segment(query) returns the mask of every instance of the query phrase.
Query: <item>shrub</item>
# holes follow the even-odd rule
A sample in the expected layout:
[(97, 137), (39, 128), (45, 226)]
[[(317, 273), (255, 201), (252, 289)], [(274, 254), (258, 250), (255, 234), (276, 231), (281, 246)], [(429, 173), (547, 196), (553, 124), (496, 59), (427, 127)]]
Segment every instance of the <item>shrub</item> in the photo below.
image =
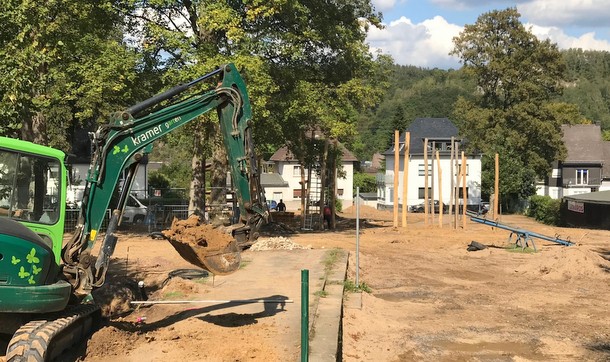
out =
[(526, 213), (526, 215), (531, 217), (545, 224), (552, 225), (560, 225), (560, 212), (561, 200), (552, 198), (548, 196), (535, 195), (529, 198), (530, 203)]

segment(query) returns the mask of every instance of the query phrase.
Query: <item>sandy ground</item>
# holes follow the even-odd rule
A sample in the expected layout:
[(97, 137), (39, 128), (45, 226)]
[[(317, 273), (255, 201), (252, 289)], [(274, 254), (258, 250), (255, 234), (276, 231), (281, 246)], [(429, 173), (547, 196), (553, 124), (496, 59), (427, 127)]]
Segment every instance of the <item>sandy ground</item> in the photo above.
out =
[[(575, 246), (566, 247), (556, 243), (534, 239), (537, 251), (513, 249), (508, 241), (509, 231), (471, 222), (454, 230), (446, 215), (442, 229), (436, 221), (425, 225), (422, 214), (409, 214), (407, 228), (393, 228), (392, 213), (361, 207), (361, 235), (359, 239), (359, 280), (371, 290), (362, 294), (362, 308), (344, 308), (341, 356), (346, 361), (610, 361), (610, 325), (607, 314), (610, 291), (610, 231), (556, 228), (539, 224), (523, 216), (502, 216), (499, 221), (505, 225), (575, 242)], [(165, 242), (127, 233), (121, 236), (113, 261), (112, 277), (95, 296), (111, 319), (68, 359), (74, 361), (275, 361), (298, 360), (299, 345), (285, 339), (279, 313), (224, 313), (219, 316), (204, 308), (160, 306), (137, 310), (130, 308), (128, 300), (139, 299), (137, 281), (144, 279), (150, 299), (204, 299), (219, 280), (189, 274), (187, 279), (167, 278), (170, 271), (189, 267)], [(288, 236), (292, 243), (317, 249), (341, 248), (350, 251), (348, 278), (355, 281), (356, 263), (355, 211), (351, 208), (339, 215), (338, 231), (319, 233), (296, 233)], [(481, 251), (467, 251), (467, 247), (473, 240), (489, 246)], [(251, 251), (245, 251), (242, 258), (247, 261)]]

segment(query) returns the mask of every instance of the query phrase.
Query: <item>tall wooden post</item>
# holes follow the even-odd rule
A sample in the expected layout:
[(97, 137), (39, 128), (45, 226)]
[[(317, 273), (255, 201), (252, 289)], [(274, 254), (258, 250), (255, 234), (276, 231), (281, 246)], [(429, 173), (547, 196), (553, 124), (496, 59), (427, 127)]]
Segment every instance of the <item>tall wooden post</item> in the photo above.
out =
[(438, 183), (438, 188), (439, 210), (439, 227), (442, 228), (443, 222), (443, 217), (444, 209), (443, 204), (442, 175), (442, 171), (441, 167), (439, 151), (437, 149), (436, 154), (437, 165)]
[(499, 155), (497, 152), (495, 155), (495, 174), (494, 195), (494, 202), (493, 209), (494, 207), (493, 215), (494, 219), (498, 221), (499, 205)]
[(434, 151), (436, 148), (435, 141), (433, 141), (432, 144), (431, 150), (430, 173), (430, 183), (431, 181), (430, 190), (430, 203), (431, 207), (430, 212), (431, 218), (430, 216), (431, 224), (434, 224), (435, 220), (435, 210), (434, 203), (435, 199), (434, 186), (434, 160), (435, 156)]
[(467, 192), (466, 188), (467, 188), (466, 180), (467, 170), (466, 159), (464, 151), (463, 150), (461, 154), (462, 158), (462, 167), (461, 165), (462, 173), (462, 184), (463, 202), (462, 217), (463, 229), (466, 229), (466, 222), (467, 200)]
[(394, 174), (393, 197), (393, 227), (396, 228), (398, 227), (398, 202), (399, 202), (398, 198), (399, 176), (399, 155), (400, 157), (399, 150), (399, 131), (395, 129), (395, 137), (394, 146), (395, 150), (394, 155)]
[(453, 210), (454, 204), (454, 186), (455, 188), (454, 181), (454, 163), (455, 145), (455, 141), (454, 137), (451, 137), (451, 145), (450, 168), (450, 195), (449, 208), (449, 212), (448, 217), (449, 215), (450, 225), (452, 221)]
[(404, 152), (403, 173), (403, 193), (402, 200), (403, 200), (402, 207), (402, 227), (407, 227), (407, 215), (408, 209), (407, 211), (408, 205), (407, 203), (408, 199), (408, 175), (409, 163), (410, 141), (410, 132), (405, 132), (405, 148)]
[(429, 199), (428, 186), (429, 182), (428, 177), (428, 154), (427, 152), (428, 140), (429, 139), (425, 138), (424, 143), (424, 174), (425, 178), (424, 197), (424, 224), (427, 225), (428, 223), (428, 214), (429, 210), (428, 209), (429, 204), (428, 197)]
[(454, 194), (455, 205), (454, 224), (453, 222), (454, 230), (458, 228), (459, 203), (459, 194), (460, 174), (458, 165), (459, 163), (459, 143), (456, 139), (455, 148), (455, 175), (452, 174), (452, 177), (455, 177), (456, 182), (455, 183), (455, 187), (452, 191)]

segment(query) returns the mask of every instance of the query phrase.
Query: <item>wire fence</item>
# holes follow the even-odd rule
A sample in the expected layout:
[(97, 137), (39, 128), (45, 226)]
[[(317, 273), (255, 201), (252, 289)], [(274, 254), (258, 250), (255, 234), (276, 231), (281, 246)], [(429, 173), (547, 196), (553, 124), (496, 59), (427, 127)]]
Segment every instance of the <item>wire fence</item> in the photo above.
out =
[[(149, 233), (170, 228), (174, 219), (184, 220), (195, 213), (195, 209), (189, 209), (189, 189), (152, 189), (147, 192), (143, 190), (132, 190), (133, 197), (127, 203), (125, 207), (119, 230), (134, 233)], [(226, 219), (230, 223), (235, 222), (237, 205), (233, 204), (230, 192), (226, 189), (228, 202), (220, 204), (206, 204), (206, 211), (204, 217), (208, 218), (210, 214), (217, 215)], [(79, 209), (67, 209), (64, 231), (69, 234), (74, 231), (78, 221)], [(107, 209), (99, 232), (105, 232), (111, 216), (111, 210)]]

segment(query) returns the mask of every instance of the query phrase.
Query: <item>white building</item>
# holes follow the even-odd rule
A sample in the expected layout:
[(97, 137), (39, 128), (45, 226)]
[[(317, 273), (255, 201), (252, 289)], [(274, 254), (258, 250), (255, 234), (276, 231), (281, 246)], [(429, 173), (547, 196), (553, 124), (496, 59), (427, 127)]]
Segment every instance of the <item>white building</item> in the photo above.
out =
[[(448, 118), (418, 118), (412, 122), (407, 130), (410, 134), (410, 144), (408, 168), (407, 193), (406, 201), (403, 199), (404, 160), (405, 155), (405, 131), (400, 135), (399, 148), (398, 202), (401, 206), (405, 201), (408, 206), (416, 205), (424, 202), (425, 186), (424, 141), (428, 138), (428, 197), (432, 200), (438, 200), (442, 194), (442, 204), (449, 205), (452, 186), (451, 144), (452, 136), (457, 143), (457, 148), (460, 158), (453, 166), (453, 186), (457, 185), (456, 176), (461, 166), (461, 156), (462, 141), (454, 124)], [(384, 153), (386, 164), (385, 174), (378, 174), (377, 180), (378, 188), (378, 209), (391, 208), (394, 204), (394, 180), (395, 148), (393, 146)], [(481, 201), (481, 154), (466, 154), (466, 189), (468, 205), (479, 205)], [(461, 202), (463, 182), (460, 177), (458, 194)], [(436, 158), (436, 150), (439, 154), (440, 166)], [(439, 184), (439, 173), (441, 174), (442, 184)]]
[[(261, 183), (265, 190), (265, 196), (268, 202), (283, 200), (287, 207), (287, 211), (295, 211), (301, 208), (301, 200), (305, 195), (301, 195), (301, 168), (298, 162), (289, 151), (287, 147), (283, 147), (276, 151), (270, 159), (270, 163), (266, 165), (266, 170), (262, 169)], [(337, 176), (337, 183), (335, 192), (337, 199), (341, 200), (343, 208), (352, 207), (354, 198), (353, 191), (353, 183), (354, 165), (359, 160), (348, 150), (343, 147), (343, 154), (341, 168), (341, 176)], [(321, 191), (319, 187), (321, 179), (314, 170), (311, 174), (311, 186), (310, 195), (318, 195)], [(305, 172), (306, 181), (309, 173), (306, 168)], [(318, 201), (311, 198), (310, 201)]]

